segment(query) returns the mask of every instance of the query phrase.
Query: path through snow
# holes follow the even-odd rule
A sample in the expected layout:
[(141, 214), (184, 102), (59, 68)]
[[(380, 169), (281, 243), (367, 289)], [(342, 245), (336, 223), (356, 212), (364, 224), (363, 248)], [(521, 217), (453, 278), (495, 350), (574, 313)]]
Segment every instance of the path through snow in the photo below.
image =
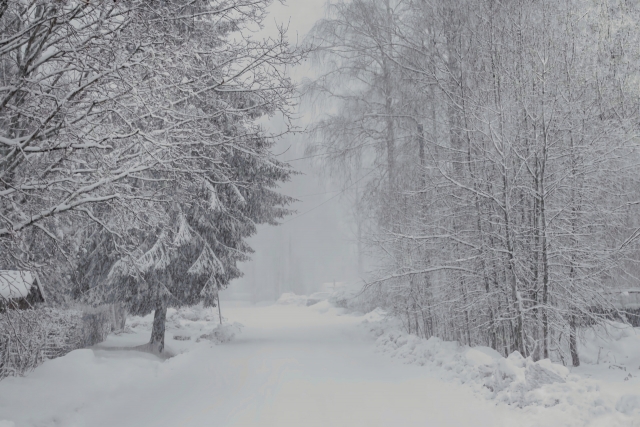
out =
[[(402, 365), (374, 352), (374, 342), (359, 325), (363, 318), (305, 307), (275, 305), (266, 307), (228, 307), (225, 316), (246, 326), (235, 341), (216, 346), (205, 340), (196, 343), (194, 339), (213, 325), (212, 320), (192, 323), (190, 329), (175, 323), (167, 330), (168, 346), (179, 355), (164, 361), (144, 353), (125, 351), (108, 351), (100, 348), (75, 351), (64, 357), (47, 362), (25, 378), (10, 378), (0, 382), (0, 421), (0, 427), (17, 426), (157, 427), (168, 426), (352, 427), (469, 426), (549, 426), (574, 424), (557, 414), (529, 416), (526, 411), (484, 399), (465, 386), (437, 379), (430, 371), (418, 366)], [(147, 328), (134, 328), (135, 333), (111, 337), (103, 346), (111, 347), (140, 344), (148, 338)], [(179, 341), (171, 338), (179, 334), (192, 339)]]

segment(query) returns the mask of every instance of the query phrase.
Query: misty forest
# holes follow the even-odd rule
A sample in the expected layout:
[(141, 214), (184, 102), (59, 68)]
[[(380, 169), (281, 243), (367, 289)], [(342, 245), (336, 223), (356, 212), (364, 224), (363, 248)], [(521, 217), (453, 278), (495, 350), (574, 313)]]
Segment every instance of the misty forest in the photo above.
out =
[(0, 427), (37, 426), (640, 426), (640, 4), (629, 0), (87, 0), (0, 0)]

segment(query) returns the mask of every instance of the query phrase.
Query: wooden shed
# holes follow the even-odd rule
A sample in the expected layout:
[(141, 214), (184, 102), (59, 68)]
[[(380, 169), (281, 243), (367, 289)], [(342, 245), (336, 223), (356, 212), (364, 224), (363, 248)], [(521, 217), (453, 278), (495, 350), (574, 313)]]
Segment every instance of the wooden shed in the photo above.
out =
[(38, 304), (46, 301), (43, 285), (37, 273), (29, 271), (9, 270), (0, 270), (0, 311), (7, 308), (14, 309), (26, 309), (31, 308)]

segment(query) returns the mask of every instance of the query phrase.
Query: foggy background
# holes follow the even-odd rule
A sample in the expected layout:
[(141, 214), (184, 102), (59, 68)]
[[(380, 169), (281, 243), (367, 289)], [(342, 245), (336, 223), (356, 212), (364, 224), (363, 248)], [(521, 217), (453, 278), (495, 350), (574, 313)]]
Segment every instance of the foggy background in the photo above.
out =
[[(281, 139), (274, 150), (280, 160), (289, 161), (300, 174), (295, 176), (278, 191), (299, 200), (290, 207), (298, 212), (285, 218), (279, 226), (260, 225), (256, 235), (248, 240), (250, 245), (255, 251), (251, 261), (239, 264), (245, 276), (234, 281), (222, 293), (222, 299), (248, 299), (255, 302), (277, 299), (282, 292), (294, 292), (298, 294), (309, 294), (320, 290), (323, 283), (343, 282), (353, 283), (358, 281), (356, 233), (347, 193), (341, 193), (340, 180), (332, 180), (313, 159), (305, 159), (305, 134), (290, 134)], [(316, 21), (325, 15), (325, 0), (289, 0), (286, 5), (276, 2), (271, 5), (271, 13), (264, 28), (256, 33), (256, 37), (277, 35), (277, 25), (288, 27), (288, 38), (293, 45), (300, 43)], [(299, 84), (304, 76), (309, 76), (310, 65), (308, 61), (290, 74)], [(280, 118), (275, 117), (263, 124), (269, 131), (274, 132), (284, 129), (285, 125)], [(295, 125), (303, 127), (307, 121), (303, 116)]]

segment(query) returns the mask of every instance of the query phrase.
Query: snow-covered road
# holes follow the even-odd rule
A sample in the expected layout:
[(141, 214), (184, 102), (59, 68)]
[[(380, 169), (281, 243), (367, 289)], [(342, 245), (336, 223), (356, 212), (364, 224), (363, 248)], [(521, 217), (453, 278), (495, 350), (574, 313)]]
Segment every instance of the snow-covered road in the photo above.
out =
[[(428, 369), (396, 363), (375, 352), (373, 342), (358, 325), (363, 319), (305, 307), (274, 305), (266, 307), (235, 307), (226, 309), (225, 316), (231, 321), (241, 322), (246, 327), (235, 341), (217, 346), (207, 342), (177, 341), (172, 338), (177, 334), (194, 335), (194, 327), (210, 328), (212, 322), (192, 323), (191, 329), (178, 325), (167, 332), (168, 346), (181, 354), (164, 361), (144, 353), (95, 349), (77, 350), (64, 357), (47, 362), (25, 378), (10, 378), (0, 382), (0, 421), (0, 426), (93, 426), (126, 427), (222, 426), (299, 427), (454, 426), (459, 427), (549, 425), (530, 420), (520, 411), (482, 398), (465, 386), (431, 377)], [(134, 327), (135, 333), (111, 337), (105, 346), (139, 345), (147, 339), (148, 329)]]

